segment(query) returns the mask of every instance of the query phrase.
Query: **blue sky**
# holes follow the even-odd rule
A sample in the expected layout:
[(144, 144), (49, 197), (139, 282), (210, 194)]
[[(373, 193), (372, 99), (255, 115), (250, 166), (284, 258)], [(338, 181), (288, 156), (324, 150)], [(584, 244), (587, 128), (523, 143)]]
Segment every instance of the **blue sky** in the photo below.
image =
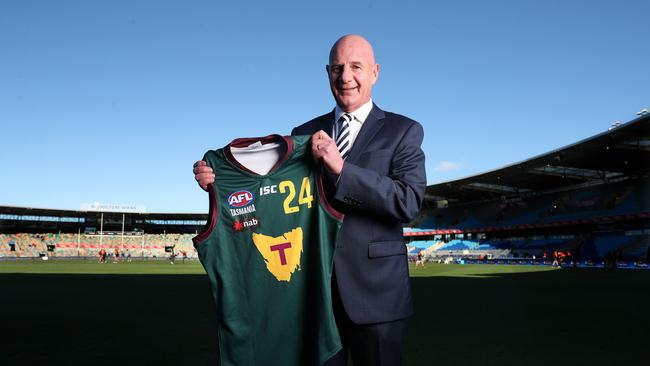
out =
[(134, 0), (88, 1), (9, 0), (0, 2), (0, 205), (77, 209), (84, 202), (144, 204), (150, 212), (207, 212), (207, 196), (194, 182), (190, 166), (207, 150), (221, 147), (235, 138), (289, 133), (292, 127), (334, 108), (324, 68), (331, 45), (341, 34), (361, 33), (373, 43), (381, 74), (374, 90), (374, 101), (383, 109), (406, 115), (424, 124), (428, 183), (436, 183), (491, 170), (563, 146), (606, 130), (614, 120), (630, 121), (641, 108), (650, 108), (650, 2), (646, 1), (331, 1), (242, 1), (238, 2)]

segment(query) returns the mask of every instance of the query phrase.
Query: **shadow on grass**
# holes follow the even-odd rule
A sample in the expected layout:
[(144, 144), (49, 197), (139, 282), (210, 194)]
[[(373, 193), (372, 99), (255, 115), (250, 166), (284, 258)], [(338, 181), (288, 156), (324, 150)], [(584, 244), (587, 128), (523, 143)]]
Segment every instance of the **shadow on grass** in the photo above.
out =
[[(650, 271), (564, 270), (532, 273), (502, 274), (486, 278), (456, 277), (412, 277), (416, 311), (407, 328), (405, 365), (647, 365), (647, 341), (650, 328)], [(203, 275), (68, 275), (0, 274), (2, 301), (2, 346), (0, 365), (217, 365), (216, 318), (207, 278)]]
[(451, 277), (423, 277), (411, 279), (414, 292), (416, 315), (409, 321), (406, 343), (406, 365), (646, 365), (650, 360), (647, 349), (650, 329), (650, 271), (633, 271), (565, 269), (556, 271), (498, 274), (483, 278)]
[(1, 274), (0, 279), (2, 291), (2, 329), (3, 337), (9, 337), (3, 342), (0, 357), (0, 365), (217, 365), (216, 317), (207, 277), (203, 275), (107, 275)]

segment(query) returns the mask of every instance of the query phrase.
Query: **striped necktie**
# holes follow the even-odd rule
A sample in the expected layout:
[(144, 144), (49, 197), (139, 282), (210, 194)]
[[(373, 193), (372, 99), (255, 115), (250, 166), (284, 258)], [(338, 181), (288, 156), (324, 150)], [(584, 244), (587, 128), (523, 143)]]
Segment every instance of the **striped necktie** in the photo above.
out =
[(346, 160), (348, 156), (351, 149), (350, 128), (349, 123), (353, 120), (353, 116), (345, 112), (339, 119), (337, 125), (338, 128), (336, 142), (337, 147), (343, 160)]

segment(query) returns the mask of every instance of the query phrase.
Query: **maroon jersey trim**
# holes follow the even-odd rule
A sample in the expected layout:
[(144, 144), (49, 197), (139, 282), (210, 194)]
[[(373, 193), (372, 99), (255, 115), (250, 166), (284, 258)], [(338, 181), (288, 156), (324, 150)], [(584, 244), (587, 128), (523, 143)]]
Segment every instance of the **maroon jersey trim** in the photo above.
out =
[(329, 202), (325, 193), (323, 185), (323, 174), (317, 174), (317, 178), (318, 184), (317, 182), (319, 196), (319, 200), (325, 210), (331, 215), (339, 221), (342, 222), (344, 218), (344, 214), (336, 210)]
[(243, 147), (247, 147), (256, 142), (260, 142), (263, 144), (267, 144), (276, 142), (280, 142), (286, 144), (286, 149), (285, 153), (275, 164), (268, 173), (269, 174), (273, 173), (277, 168), (287, 160), (293, 151), (293, 139), (289, 136), (283, 136), (276, 134), (272, 134), (264, 137), (243, 138), (236, 139), (224, 147), (223, 151), (226, 158), (231, 164), (244, 171), (252, 174), (259, 175), (258, 173), (252, 171), (237, 161), (233, 155), (230, 147), (240, 148)]
[(218, 202), (216, 198), (217, 194), (213, 183), (208, 185), (209, 199), (209, 213), (208, 218), (205, 229), (200, 233), (196, 237), (192, 238), (195, 247), (197, 247), (208, 238), (216, 226), (217, 224), (219, 213), (219, 209)]

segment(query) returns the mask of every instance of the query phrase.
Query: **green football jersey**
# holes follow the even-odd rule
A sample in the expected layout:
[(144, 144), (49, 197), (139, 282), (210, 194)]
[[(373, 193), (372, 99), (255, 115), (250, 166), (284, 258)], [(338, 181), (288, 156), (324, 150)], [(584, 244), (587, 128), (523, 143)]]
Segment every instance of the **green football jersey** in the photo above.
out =
[[(284, 137), (273, 135), (262, 138), (236, 140), (222, 149), (208, 151), (203, 158), (216, 174), (215, 183), (209, 187), (210, 214), (204, 231), (193, 239), (201, 261), (208, 275), (217, 309), (220, 364), (243, 366), (291, 366), (320, 365), (342, 349), (333, 313), (331, 299), (331, 279), (336, 238), (343, 217), (327, 203), (317, 165), (310, 154), (309, 136)], [(231, 147), (246, 147), (259, 141), (262, 145), (279, 142), (283, 155), (267, 175), (256, 174), (239, 163), (232, 154)]]

